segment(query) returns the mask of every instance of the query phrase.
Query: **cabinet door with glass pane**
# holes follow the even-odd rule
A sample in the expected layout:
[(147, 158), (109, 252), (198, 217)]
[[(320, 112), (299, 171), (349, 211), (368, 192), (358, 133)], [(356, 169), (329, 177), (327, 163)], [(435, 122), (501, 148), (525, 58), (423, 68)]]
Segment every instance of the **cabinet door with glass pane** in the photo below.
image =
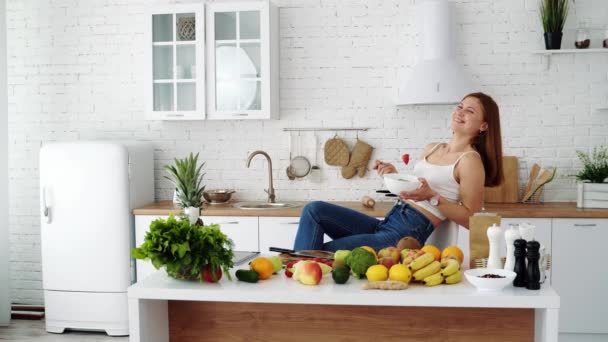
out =
[(252, 2), (236, 2), (208, 3), (206, 8), (207, 70), (207, 119), (265, 119), (278, 118), (278, 66), (278, 10), (270, 1), (254, 1)]
[(148, 54), (146, 61), (146, 105), (148, 118), (154, 120), (192, 120), (205, 119), (204, 34), (204, 5), (199, 4), (191, 5), (175, 5), (154, 10), (148, 16), (146, 41)]

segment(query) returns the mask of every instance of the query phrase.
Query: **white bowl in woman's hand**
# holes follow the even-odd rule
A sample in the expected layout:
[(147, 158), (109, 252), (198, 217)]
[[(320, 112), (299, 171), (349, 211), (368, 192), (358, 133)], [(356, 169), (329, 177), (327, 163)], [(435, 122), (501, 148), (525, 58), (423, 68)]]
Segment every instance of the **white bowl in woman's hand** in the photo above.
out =
[(409, 192), (415, 190), (420, 186), (420, 182), (416, 176), (405, 174), (392, 173), (384, 175), (384, 182), (388, 190), (392, 193), (398, 195), (403, 191)]

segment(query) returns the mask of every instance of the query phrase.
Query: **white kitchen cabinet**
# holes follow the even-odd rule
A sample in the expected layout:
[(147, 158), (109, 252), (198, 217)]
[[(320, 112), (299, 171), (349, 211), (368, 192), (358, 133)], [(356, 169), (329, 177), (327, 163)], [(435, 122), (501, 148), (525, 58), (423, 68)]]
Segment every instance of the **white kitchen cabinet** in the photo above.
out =
[[(259, 217), (259, 230), (260, 252), (263, 254), (279, 254), (274, 252), (269, 252), (269, 247), (275, 247), (293, 249), (296, 235), (299, 223), (299, 217)], [(324, 242), (332, 241), (330, 237), (324, 234)]]
[(234, 250), (239, 251), (259, 251), (258, 232), (258, 217), (222, 216), (202, 216), (205, 225), (212, 224), (219, 224), (221, 228), (221, 231), (231, 238), (234, 243)]
[(208, 3), (206, 10), (207, 106), (207, 119), (277, 119), (279, 110), (279, 79), (278, 10), (270, 1), (252, 1), (250, 2), (234, 2)]
[(553, 219), (553, 239), (552, 286), (559, 295), (561, 304), (559, 316), (559, 327), (560, 333), (573, 333), (604, 334), (608, 333), (608, 295), (606, 291), (608, 280), (608, 273), (603, 270), (603, 263), (602, 254), (608, 240), (608, 219)]
[(151, 120), (197, 120), (204, 119), (205, 101), (204, 20), (204, 4), (181, 4), (156, 8), (147, 15), (146, 22), (147, 29), (145, 34), (146, 50), (145, 62), (146, 108), (147, 118)]

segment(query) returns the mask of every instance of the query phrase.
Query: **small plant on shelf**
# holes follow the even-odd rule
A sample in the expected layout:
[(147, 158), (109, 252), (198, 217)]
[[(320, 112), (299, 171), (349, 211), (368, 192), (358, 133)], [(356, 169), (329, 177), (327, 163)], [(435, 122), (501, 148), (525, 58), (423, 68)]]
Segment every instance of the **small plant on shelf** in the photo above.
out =
[(608, 146), (601, 146), (597, 147), (594, 147), (592, 154), (590, 155), (579, 150), (576, 151), (578, 157), (584, 167), (575, 175), (577, 179), (582, 182), (599, 183), (604, 183), (608, 177)]
[(218, 282), (224, 272), (230, 280), (229, 269), (234, 266), (233, 261), (233, 242), (220, 229), (219, 225), (215, 224), (204, 226), (191, 224), (185, 219), (177, 219), (172, 215), (165, 219), (159, 218), (151, 223), (149, 231), (145, 235), (143, 244), (139, 247), (131, 249), (131, 254), (135, 259), (150, 260), (156, 269), (164, 267), (168, 275), (177, 279), (195, 280), (211, 282)]
[(563, 34), (563, 29), (569, 9), (568, 2), (570, 0), (541, 0), (539, 8), (540, 16), (544, 31), (544, 36), (546, 49), (548, 50), (561, 48), (561, 42)]

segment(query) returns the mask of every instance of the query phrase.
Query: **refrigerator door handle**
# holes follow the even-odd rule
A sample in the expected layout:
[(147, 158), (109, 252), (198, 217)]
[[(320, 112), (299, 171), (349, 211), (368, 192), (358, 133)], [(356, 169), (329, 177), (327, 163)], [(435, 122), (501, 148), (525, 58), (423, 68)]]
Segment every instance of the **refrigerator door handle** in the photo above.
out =
[(45, 217), (46, 223), (51, 223), (51, 217), (50, 208), (47, 204), (47, 191), (46, 187), (43, 186), (42, 189), (42, 202), (43, 216)]

